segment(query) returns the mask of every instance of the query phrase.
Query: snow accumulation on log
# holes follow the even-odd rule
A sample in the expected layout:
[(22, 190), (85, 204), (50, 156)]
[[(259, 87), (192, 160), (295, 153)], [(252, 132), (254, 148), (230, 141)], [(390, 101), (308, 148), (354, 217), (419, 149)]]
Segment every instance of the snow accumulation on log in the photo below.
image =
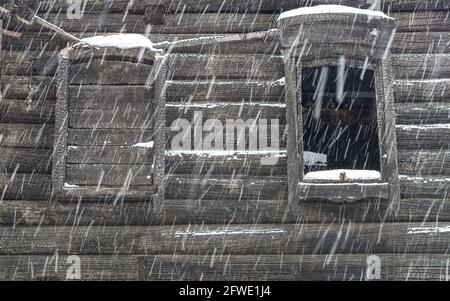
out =
[(346, 181), (353, 181), (357, 180), (368, 181), (377, 181), (381, 180), (381, 176), (380, 172), (372, 170), (352, 170), (339, 169), (335, 170), (329, 170), (310, 172), (305, 175), (305, 180), (322, 180), (342, 182), (344, 176)]
[(112, 34), (114, 35), (95, 36), (82, 39), (80, 43), (75, 46), (84, 45), (88, 45), (93, 47), (102, 48), (116, 48), (125, 50), (134, 49), (148, 49), (156, 52), (160, 52), (161, 50), (154, 48), (154, 43), (149, 39), (143, 35), (139, 34)]
[(360, 9), (352, 7), (337, 5), (317, 5), (319, 6), (307, 7), (303, 7), (292, 10), (287, 11), (281, 14), (278, 20), (280, 20), (297, 16), (311, 15), (320, 14), (350, 14), (365, 15), (369, 18), (376, 18), (395, 19), (388, 16), (381, 11), (377, 11), (365, 9)]

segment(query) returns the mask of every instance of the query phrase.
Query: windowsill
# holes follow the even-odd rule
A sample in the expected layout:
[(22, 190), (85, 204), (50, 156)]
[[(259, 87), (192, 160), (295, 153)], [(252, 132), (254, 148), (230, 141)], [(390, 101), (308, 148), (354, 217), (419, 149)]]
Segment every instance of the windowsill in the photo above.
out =
[(314, 200), (325, 200), (337, 203), (350, 203), (365, 199), (388, 199), (389, 184), (380, 182), (356, 182), (334, 183), (329, 183), (323, 182), (319, 183), (301, 182), (299, 185), (299, 199), (307, 201)]

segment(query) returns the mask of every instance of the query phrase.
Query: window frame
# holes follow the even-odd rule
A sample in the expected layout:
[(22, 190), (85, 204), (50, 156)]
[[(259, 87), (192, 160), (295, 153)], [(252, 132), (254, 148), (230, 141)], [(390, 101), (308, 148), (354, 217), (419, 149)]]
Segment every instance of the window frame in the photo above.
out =
[(392, 202), (400, 199), (400, 189), (397, 156), (397, 145), (395, 128), (395, 112), (393, 92), (392, 88), (393, 78), (390, 54), (371, 63), (346, 58), (345, 67), (366, 68), (374, 71), (379, 146), (380, 152), (380, 165), (381, 181), (356, 183), (350, 182), (340, 183), (312, 182), (304, 182), (303, 114), (301, 82), (303, 67), (309, 67), (334, 66), (338, 65), (338, 57), (334, 58), (316, 59), (311, 61), (303, 60), (291, 51), (284, 50), (285, 59), (286, 91), (288, 142), (288, 204), (296, 208), (298, 200), (326, 200), (339, 203), (352, 202), (363, 199), (385, 199)]

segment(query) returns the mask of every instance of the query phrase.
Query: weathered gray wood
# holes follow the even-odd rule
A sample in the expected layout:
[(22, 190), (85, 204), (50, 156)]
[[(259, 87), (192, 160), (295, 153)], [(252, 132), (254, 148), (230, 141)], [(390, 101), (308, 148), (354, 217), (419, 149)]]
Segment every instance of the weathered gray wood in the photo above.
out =
[(441, 150), (439, 149), (447, 150), (449, 149), (450, 135), (450, 129), (447, 124), (442, 124), (438, 125), (397, 125), (397, 141), (399, 150), (417, 150), (421, 149), (426, 150)]
[(450, 78), (448, 79), (424, 80), (415, 80), (411, 81), (405, 80), (399, 80), (395, 81), (394, 85), (395, 97), (396, 102), (414, 103), (421, 102), (425, 102), (429, 103), (436, 102), (449, 102), (450, 98)]
[(333, 184), (331, 183), (326, 184), (310, 183), (299, 183), (299, 187), (298, 192), (300, 200), (312, 201), (317, 200), (326, 200), (337, 203), (352, 202), (359, 201), (363, 199), (380, 199), (389, 200), (389, 183), (370, 183), (366, 184), (346, 183)]
[(0, 208), (0, 225), (9, 226), (36, 226), (40, 225), (53, 226), (69, 226), (75, 223), (80, 226), (132, 226), (190, 224), (237, 224), (292, 223), (314, 223), (333, 222), (340, 223), (344, 221), (361, 222), (421, 222), (425, 221), (434, 222), (450, 222), (450, 204), (446, 198), (420, 199), (402, 199), (397, 215), (390, 214), (388, 202), (381, 200), (369, 200), (346, 204), (337, 204), (326, 201), (304, 202), (299, 203), (299, 211), (287, 210), (280, 200), (250, 200), (246, 201), (227, 199), (222, 201), (206, 199), (196, 199), (166, 200), (156, 211), (151, 201), (123, 202), (114, 203), (115, 197), (112, 197), (109, 202), (99, 202), (98, 198), (91, 202), (84, 199), (80, 203), (75, 198), (73, 202), (25, 201), (21, 200), (9, 201), (4, 200)]
[(259, 80), (278, 80), (284, 76), (281, 56), (257, 55), (221, 55), (217, 56), (189, 54), (171, 54), (168, 64), (168, 68), (173, 72), (172, 78), (177, 79), (199, 79), (210, 78), (215, 76), (217, 80), (222, 79), (244, 79), (252, 81)]
[(153, 161), (153, 148), (141, 148), (118, 146), (102, 146), (98, 147), (92, 146), (79, 146), (75, 147), (69, 147), (67, 154), (67, 164), (111, 164), (113, 163), (118, 164), (151, 164)]
[[(238, 225), (190, 225), (139, 227), (113, 227), (81, 226), (49, 227), (45, 226), (21, 228), (1, 227), (2, 243), (0, 247), (0, 255), (15, 254), (54, 254), (56, 249), (61, 254), (109, 255), (116, 254), (156, 255), (163, 254), (180, 254), (204, 255), (211, 254), (215, 248), (225, 254), (239, 255), (288, 254), (347, 254), (381, 254), (385, 253), (404, 254), (446, 254), (448, 250), (448, 223), (385, 223), (381, 225), (377, 223), (352, 223), (345, 222), (340, 224), (296, 224)], [(344, 237), (347, 243), (336, 244)]]
[(425, 32), (430, 31), (447, 31), (450, 25), (450, 21), (448, 17), (448, 11), (444, 10), (442, 11), (430, 11), (414, 13), (394, 13), (390, 15), (396, 19), (397, 28), (399, 32), (404, 32), (408, 31), (412, 32), (417, 31)]
[(38, 101), (43, 101), (44, 99), (48, 101), (56, 99), (56, 84), (53, 77), (39, 76), (11, 76), (3, 75), (0, 80), (2, 88), (3, 97), (7, 99), (22, 100), (28, 100), (32, 99)]
[(78, 146), (101, 146), (105, 145), (112, 146), (132, 146), (138, 143), (145, 143), (153, 140), (152, 132), (147, 130), (127, 129), (69, 129), (68, 142), (69, 145)]
[[(153, 109), (151, 99), (146, 100), (142, 98), (141, 102), (133, 106), (129, 106), (123, 110), (119, 107), (110, 110), (106, 109), (71, 109), (69, 113), (69, 127), (76, 129), (135, 129), (150, 130), (153, 126), (154, 122)], [(71, 99), (70, 102), (77, 102)]]
[(81, 64), (71, 64), (70, 69), (71, 78), (70, 81), (70, 85), (78, 85), (76, 84), (91, 85), (93, 84), (98, 85), (112, 85), (116, 84), (139, 85), (145, 84), (152, 69), (152, 66), (143, 64), (138, 64), (130, 62), (120, 62), (108, 61), (108, 63), (103, 63), (99, 60), (95, 59), (87, 63)]
[[(162, 280), (171, 281), (258, 281), (362, 281), (367, 280), (366, 275), (370, 253), (363, 255), (329, 255), (325, 256), (317, 255), (287, 255), (269, 256), (265, 255), (255, 256), (250, 255), (244, 256), (220, 256), (212, 254), (208, 256), (173, 256), (165, 255), (141, 257), (139, 261), (141, 265), (140, 272), (140, 280), (160, 281)], [(428, 280), (443, 281), (448, 280), (447, 264), (448, 260), (444, 255), (397, 255), (381, 254), (378, 258), (380, 262), (380, 280), (387, 281), (421, 281)]]
[(1, 101), (0, 106), (0, 122), (5, 123), (20, 123), (35, 124), (50, 123), (54, 122), (54, 101), (47, 101), (45, 102), (37, 100), (28, 100), (30, 101), (22, 100), (5, 100), (7, 99)]
[(45, 200), (49, 199), (51, 195), (52, 183), (50, 175), (22, 173), (10, 173), (8, 174), (0, 173), (0, 183), (1, 195), (4, 200), (25, 199), (41, 200)]
[(70, 100), (71, 98), (70, 107), (72, 109), (100, 109), (109, 110), (117, 108), (125, 108), (129, 106), (134, 107), (140, 103), (142, 103), (145, 107), (154, 96), (153, 90), (145, 86), (125, 86), (103, 85), (83, 85), (79, 86), (69, 86)]
[(399, 124), (441, 124), (450, 123), (450, 103), (414, 103), (410, 104), (395, 104), (396, 114), (396, 122)]
[(9, 123), (7, 124), (0, 124), (0, 137), (3, 137), (0, 141), (0, 146), (17, 147), (26, 147), (51, 148), (53, 144), (53, 125), (41, 124), (15, 124)]
[(20, 76), (25, 75), (50, 76), (55, 74), (57, 68), (58, 62), (58, 51), (46, 51), (42, 52), (38, 50), (26, 52), (18, 51), (11, 52), (7, 51), (3, 52), (1, 58), (4, 63), (4, 67), (3, 74), (8, 75), (16, 75)]
[(153, 175), (153, 169), (151, 165), (137, 164), (68, 164), (65, 166), (66, 170), (65, 180), (69, 185), (86, 186), (121, 186), (126, 184), (129, 185), (148, 185), (152, 183)]
[(436, 150), (432, 151), (422, 150), (418, 150), (416, 151), (400, 151), (398, 154), (399, 168), (400, 174), (417, 175), (440, 175), (444, 176), (450, 174), (450, 150)]
[(19, 173), (51, 173), (52, 164), (51, 159), (51, 155), (52, 151), (46, 149), (24, 148), (4, 147), (0, 147), (0, 166), (5, 170), (11, 173), (15, 171)]
[(205, 101), (226, 102), (230, 101), (245, 102), (259, 101), (264, 102), (284, 102), (284, 85), (282, 82), (264, 81), (259, 81), (251, 82), (238, 80), (222, 81), (199, 81), (169, 81), (167, 84), (167, 97), (169, 102), (184, 101)]
[[(19, 256), (15, 255), (9, 256), (0, 256), (0, 263), (2, 267), (0, 271), (0, 279), (3, 281), (66, 281), (68, 276), (69, 269), (74, 263), (72, 258), (65, 254), (60, 254), (56, 253), (48, 256)], [(90, 281), (94, 280), (109, 281), (122, 281), (139, 280), (139, 265), (137, 256), (82, 256), (80, 259), (80, 271), (81, 277), (80, 281)]]
[[(246, 255), (224, 256), (173, 256), (169, 255), (151, 256), (126, 255), (114, 256), (83, 255), (79, 256), (81, 264), (81, 281), (104, 280), (102, 281), (121, 280), (172, 281), (176, 280), (251, 281), (271, 280), (278, 281), (360, 281), (366, 280), (367, 261), (370, 254), (365, 255), (264, 255), (258, 256)], [(25, 281), (35, 280), (66, 281), (68, 269), (71, 265), (71, 259), (65, 254), (43, 256), (41, 255), (0, 256), (0, 263), (3, 269), (0, 273), (0, 279), (4, 281)], [(379, 254), (382, 281), (426, 280), (445, 281), (448, 277), (446, 256), (437, 254), (423, 255), (411, 254), (399, 255)]]
[(397, 54), (417, 54), (434, 53), (439, 54), (448, 53), (450, 46), (447, 41), (450, 39), (450, 32), (447, 31), (437, 32), (428, 31), (428, 30), (426, 31), (400, 32), (396, 33), (395, 39), (392, 47), (390, 52)]
[(450, 78), (450, 55), (446, 54), (441, 54), (419, 55), (415, 54), (407, 55), (396, 55), (398, 54), (392, 56), (392, 60), (395, 79), (427, 79)]

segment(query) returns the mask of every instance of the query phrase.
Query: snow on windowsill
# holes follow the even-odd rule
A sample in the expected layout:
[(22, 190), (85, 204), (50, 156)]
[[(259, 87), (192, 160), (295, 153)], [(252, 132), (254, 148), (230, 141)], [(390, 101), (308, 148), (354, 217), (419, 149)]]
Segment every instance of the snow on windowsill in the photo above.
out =
[(335, 5), (317, 5), (319, 6), (307, 7), (303, 7), (292, 10), (286, 11), (281, 14), (278, 20), (280, 20), (297, 16), (307, 15), (324, 14), (350, 14), (365, 15), (370, 18), (381, 18), (390, 19), (394, 20), (394, 18), (388, 16), (380, 11), (376, 11), (364, 9), (360, 9), (352, 7), (347, 6)]
[(317, 180), (331, 181), (342, 182), (343, 173), (345, 173), (345, 181), (381, 181), (381, 176), (380, 172), (372, 170), (354, 170), (338, 169), (336, 170), (329, 170), (310, 172), (306, 174), (304, 178), (306, 181)]

